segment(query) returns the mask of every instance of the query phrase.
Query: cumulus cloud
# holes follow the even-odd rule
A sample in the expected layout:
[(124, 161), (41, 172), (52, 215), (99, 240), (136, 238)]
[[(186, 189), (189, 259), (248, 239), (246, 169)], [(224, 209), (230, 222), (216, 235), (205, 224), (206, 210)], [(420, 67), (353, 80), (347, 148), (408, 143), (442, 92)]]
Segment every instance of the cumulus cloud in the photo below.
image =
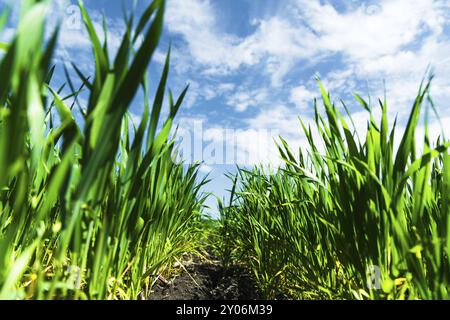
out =
[[(317, 36), (316, 45), (329, 55), (338, 54), (344, 56), (344, 62), (338, 70), (334, 70), (325, 76), (324, 81), (329, 89), (340, 91), (357, 88), (355, 81), (363, 82), (368, 81), (376, 96), (382, 95), (384, 88), (382, 80), (386, 80), (387, 96), (395, 104), (399, 113), (406, 113), (412, 100), (417, 92), (419, 84), (428, 66), (433, 66), (436, 73), (434, 86), (442, 90), (434, 90), (441, 101), (450, 96), (450, 79), (446, 76), (450, 70), (449, 58), (447, 54), (450, 50), (450, 39), (443, 31), (448, 24), (449, 2), (432, 0), (419, 0), (412, 5), (408, 0), (382, 0), (371, 6), (362, 4), (347, 12), (340, 12), (328, 2), (297, 0), (298, 8), (297, 16), (313, 29)], [(358, 89), (365, 88), (360, 85)]]
[(300, 85), (291, 89), (289, 101), (296, 105), (297, 108), (302, 109), (304, 110), (309, 108), (312, 104), (311, 103), (317, 94), (315, 91), (310, 90), (306, 87), (304, 85)]
[(273, 86), (280, 86), (284, 77), (292, 66), (299, 59), (312, 58), (316, 53), (313, 44), (315, 36), (303, 26), (293, 26), (288, 20), (277, 16), (267, 19), (256, 20), (252, 22), (256, 27), (256, 31), (247, 37), (239, 37), (227, 33), (218, 27), (215, 13), (211, 2), (206, 0), (173, 0), (168, 3), (167, 26), (169, 32), (182, 35), (187, 45), (187, 51), (195, 62), (203, 66), (205, 75), (227, 75), (243, 66), (253, 66), (263, 62), (267, 68), (263, 69), (271, 78)]
[[(227, 94), (226, 103), (240, 113), (254, 107), (254, 114), (243, 120), (248, 129), (270, 128), (300, 144), (304, 142), (297, 118), (299, 114), (306, 122), (310, 121), (312, 100), (319, 95), (310, 78), (294, 81), (288, 75), (295, 66), (301, 65), (316, 69), (321, 64), (328, 65), (320, 76), (327, 89), (334, 93), (334, 97), (348, 97), (355, 91), (369, 92), (374, 100), (384, 95), (385, 87), (389, 104), (390, 118), (398, 115), (400, 124), (405, 121), (428, 64), (434, 66), (436, 75), (431, 92), (443, 111), (450, 108), (445, 104), (450, 98), (450, 80), (447, 76), (450, 71), (450, 40), (445, 31), (448, 26), (450, 7), (449, 1), (435, 0), (418, 0), (412, 5), (409, 0), (382, 0), (370, 3), (354, 1), (343, 9), (338, 7), (331, 1), (307, 0), (292, 0), (287, 2), (286, 10), (252, 20), (253, 31), (242, 37), (230, 34), (219, 27), (214, 3), (206, 0), (173, 0), (169, 6), (168, 28), (170, 32), (181, 35), (185, 42), (187, 53), (204, 74), (221, 78), (238, 73), (244, 67), (250, 67), (264, 79), (268, 78), (272, 88), (268, 88), (259, 80), (250, 85), (239, 85)], [(369, 115), (360, 108), (353, 108), (358, 131), (364, 132)], [(216, 97), (215, 90), (210, 87), (205, 90), (205, 95), (211, 99)], [(357, 105), (353, 100), (346, 103)], [(437, 126), (433, 122), (429, 128)]]
[(267, 100), (268, 96), (268, 92), (266, 88), (258, 88), (253, 90), (245, 88), (242, 88), (237, 91), (231, 94), (230, 93), (226, 99), (226, 104), (232, 107), (238, 112), (246, 111), (250, 107), (259, 106)]
[(189, 53), (196, 62), (209, 67), (209, 73), (220, 72), (225, 72), (229, 69), (236, 69), (243, 63), (251, 63), (252, 57), (244, 54), (246, 53), (239, 46), (240, 39), (231, 35), (220, 32), (217, 25), (215, 13), (210, 2), (206, 0), (174, 0), (168, 2), (166, 21), (167, 27), (170, 32), (182, 35), (187, 43)]
[[(286, 77), (295, 65), (301, 63), (313, 66), (320, 62), (341, 55), (344, 59), (344, 64), (336, 67), (323, 81), (328, 81), (330, 90), (346, 88), (353, 90), (356, 85), (353, 79), (406, 79), (418, 83), (428, 64), (432, 64), (441, 69), (449, 48), (448, 37), (441, 38), (449, 17), (449, 3), (441, 0), (420, 0), (411, 5), (410, 0), (381, 0), (369, 6), (363, 2), (354, 5), (343, 11), (337, 10), (331, 1), (307, 0), (288, 0), (286, 9), (266, 17), (252, 20), (254, 31), (242, 38), (228, 33), (219, 27), (213, 2), (206, 0), (174, 0), (169, 2), (167, 27), (171, 33), (178, 34), (185, 40), (187, 53), (201, 68), (204, 75), (223, 76), (237, 72), (244, 66), (259, 67), (253, 70), (269, 77), (273, 87), (280, 89)], [(245, 103), (237, 110), (246, 110)], [(411, 74), (412, 70), (417, 70), (412, 78)]]
[(308, 26), (318, 34), (317, 44), (324, 50), (336, 52), (341, 52), (352, 59), (360, 60), (374, 59), (387, 54), (395, 54), (405, 46), (415, 40), (418, 35), (428, 31), (438, 35), (442, 31), (445, 20), (442, 15), (442, 7), (437, 1), (429, 0), (418, 0), (412, 6), (409, 0), (382, 0), (373, 6), (376, 10), (369, 10), (367, 5), (362, 4), (353, 11), (343, 13), (338, 11), (328, 2), (322, 3), (316, 0), (297, 0), (298, 6), (298, 18), (303, 19)]

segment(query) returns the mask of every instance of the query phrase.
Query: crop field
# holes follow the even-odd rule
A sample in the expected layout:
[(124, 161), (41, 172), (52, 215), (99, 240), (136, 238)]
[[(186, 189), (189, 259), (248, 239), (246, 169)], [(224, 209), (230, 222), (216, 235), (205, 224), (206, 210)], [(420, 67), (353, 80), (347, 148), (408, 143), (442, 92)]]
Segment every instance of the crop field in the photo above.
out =
[[(208, 272), (222, 279), (221, 286), (228, 287), (227, 277), (244, 277), (254, 295), (245, 297), (268, 299), (450, 299), (450, 142), (443, 132), (436, 141), (428, 137), (428, 114), (435, 112), (432, 94), (433, 78), (431, 72), (417, 88), (406, 126), (400, 127), (388, 116), (389, 102), (383, 98), (372, 104), (355, 93), (354, 100), (371, 116), (364, 135), (356, 133), (355, 125), (346, 106), (337, 106), (321, 82), (316, 81), (322, 97), (314, 101), (314, 124), (307, 124), (299, 117), (298, 126), (308, 141), (307, 145), (295, 150), (280, 136), (276, 142), (283, 165), (274, 169), (260, 165), (253, 168), (239, 168), (228, 176), (232, 184), (228, 200), (218, 200), (219, 216), (216, 220), (207, 214), (205, 202), (210, 195), (202, 190), (210, 181), (199, 173), (200, 164), (175, 163), (174, 121), (190, 91), (188, 87), (175, 95), (167, 87), (172, 49), (168, 50), (155, 92), (150, 92), (148, 72), (161, 38), (165, 16), (166, 0), (153, 0), (139, 16), (125, 16), (126, 28), (115, 56), (110, 55), (108, 40), (98, 33), (82, 1), (79, 5), (93, 54), (91, 74), (85, 74), (73, 63), (73, 73), (53, 61), (60, 35), (57, 27), (47, 40), (46, 11), (49, 1), (22, 0), (20, 20), (10, 43), (0, 43), (0, 299), (98, 299), (102, 300), (149, 299), (161, 297), (157, 288), (179, 273), (196, 284), (194, 273), (199, 264), (208, 266)], [(139, 122), (134, 126), (130, 109), (136, 98), (144, 110)], [(65, 70), (66, 82), (58, 83), (54, 78), (55, 71)], [(0, 19), (0, 31), (5, 27), (9, 12), (3, 12)], [(425, 125), (423, 136), (418, 137), (418, 123), (423, 118)], [(225, 297), (215, 291), (203, 298)], [(76, 88), (73, 77), (83, 85)], [(381, 110), (380, 120), (373, 114)]]
[[(325, 151), (319, 153), (309, 127), (302, 126), (309, 142), (308, 149), (296, 158), (283, 138), (279, 144), (279, 151), (286, 165), (270, 175), (261, 168), (241, 171), (235, 176), (230, 205), (221, 207), (222, 240), (228, 247), (223, 257), (228, 261), (239, 257), (253, 271), (263, 293), (268, 299), (287, 292), (298, 298), (332, 298), (448, 299), (449, 257), (448, 246), (450, 242), (449, 216), (450, 184), (448, 141), (441, 140), (432, 145), (425, 130), (423, 154), (416, 154), (414, 135), (422, 105), (427, 97), (429, 83), (424, 83), (417, 96), (398, 149), (393, 151), (395, 126), (389, 127), (386, 101), (378, 101), (383, 111), (381, 123), (377, 124), (373, 118), (368, 125), (365, 142), (357, 139), (339, 111), (330, 102), (330, 98), (322, 87), (323, 101), (326, 112), (325, 119), (316, 112), (316, 125), (322, 137)], [(356, 95), (364, 108), (370, 110), (366, 102)]]

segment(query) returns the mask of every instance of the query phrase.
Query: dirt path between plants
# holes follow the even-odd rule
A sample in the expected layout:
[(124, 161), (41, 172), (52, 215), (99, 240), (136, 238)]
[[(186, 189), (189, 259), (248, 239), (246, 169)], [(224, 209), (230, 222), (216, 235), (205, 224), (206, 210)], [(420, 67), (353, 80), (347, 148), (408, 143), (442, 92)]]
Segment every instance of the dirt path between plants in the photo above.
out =
[(178, 264), (178, 266), (182, 271), (177, 275), (170, 279), (159, 278), (153, 287), (153, 292), (148, 299), (152, 300), (254, 300), (260, 299), (260, 297), (255, 282), (251, 275), (242, 266), (234, 266), (226, 270), (222, 266), (219, 261), (211, 260), (203, 260), (195, 258), (190, 261), (183, 261), (184, 268)]

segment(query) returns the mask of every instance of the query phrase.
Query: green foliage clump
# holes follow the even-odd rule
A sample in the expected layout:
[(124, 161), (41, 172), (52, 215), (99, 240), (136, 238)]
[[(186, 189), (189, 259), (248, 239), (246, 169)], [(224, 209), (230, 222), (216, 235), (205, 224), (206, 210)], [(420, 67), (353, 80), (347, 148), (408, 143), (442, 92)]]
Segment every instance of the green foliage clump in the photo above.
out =
[[(398, 147), (393, 146), (396, 124), (389, 128), (386, 101), (378, 100), (382, 112), (381, 123), (376, 125), (371, 106), (356, 94), (356, 99), (370, 114), (365, 140), (361, 140), (332, 102), (330, 96), (320, 84), (326, 117), (321, 117), (315, 101), (315, 125), (321, 141), (314, 138), (311, 128), (300, 121), (308, 142), (307, 149), (300, 149), (297, 157), (281, 137), (278, 147), (285, 166), (269, 174), (261, 168), (239, 171), (235, 178), (229, 206), (221, 206), (222, 238), (233, 246), (222, 255), (227, 259), (241, 261), (252, 270), (267, 299), (282, 296), (297, 298), (448, 299), (450, 294), (450, 167), (449, 142), (439, 139), (434, 147), (430, 143), (426, 124), (422, 153), (417, 156), (415, 135), (422, 105), (427, 101), (432, 104), (429, 94), (430, 81), (420, 88)], [(380, 270), (379, 288), (367, 285), (368, 280), (377, 282), (368, 271), (375, 266)]]
[[(49, 85), (56, 66), (50, 66), (59, 39), (57, 29), (46, 44), (44, 40), (46, 11), (49, 1), (22, 1), (22, 18), (12, 42), (3, 46), (0, 63), (0, 299), (48, 299), (61, 298), (84, 299), (134, 299), (148, 294), (154, 278), (175, 258), (185, 252), (194, 250), (202, 219), (203, 195), (199, 192), (203, 182), (197, 182), (197, 166), (184, 167), (172, 161), (173, 143), (169, 135), (173, 120), (186, 93), (186, 89), (176, 101), (169, 95), (170, 113), (163, 123), (159, 124), (169, 67), (169, 52), (153, 104), (148, 103), (147, 69), (159, 41), (162, 30), (165, 0), (154, 0), (135, 24), (132, 16), (126, 18), (126, 29), (116, 56), (110, 60), (107, 39), (102, 43), (81, 0), (79, 4), (95, 57), (95, 72), (93, 78), (86, 76), (74, 65), (75, 70), (82, 83), (81, 89), (75, 90), (69, 76), (67, 81), (73, 93), (61, 98), (62, 87), (56, 90)], [(144, 112), (139, 126), (131, 133), (128, 110), (139, 89), (144, 95)], [(80, 128), (73, 109), (77, 98), (82, 91), (89, 96), (86, 108), (81, 108), (84, 126)]]

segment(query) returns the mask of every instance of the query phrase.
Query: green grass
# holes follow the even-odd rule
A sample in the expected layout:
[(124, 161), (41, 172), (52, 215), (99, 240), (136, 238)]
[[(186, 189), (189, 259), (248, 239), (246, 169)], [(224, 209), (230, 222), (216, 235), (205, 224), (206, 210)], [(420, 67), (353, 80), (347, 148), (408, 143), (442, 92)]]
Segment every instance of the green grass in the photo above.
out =
[[(44, 10), (51, 4), (47, 1), (22, 1), (22, 17), (15, 36), (11, 43), (3, 45), (0, 66), (0, 231), (0, 299), (52, 299), (59, 298), (82, 299), (133, 299), (148, 295), (152, 282), (175, 258), (185, 252), (194, 252), (201, 231), (203, 197), (199, 188), (206, 182), (197, 180), (197, 165), (185, 168), (172, 162), (173, 143), (169, 136), (172, 123), (186, 92), (175, 101), (170, 93), (170, 113), (164, 121), (160, 121), (169, 67), (169, 53), (153, 103), (148, 103), (147, 68), (160, 38), (163, 22), (165, 1), (154, 0), (136, 23), (130, 16), (116, 57), (109, 57), (107, 41), (102, 44), (81, 1), (80, 5), (95, 57), (95, 73), (92, 79), (76, 70), (82, 84), (82, 90), (90, 97), (83, 113), (83, 130), (75, 119), (74, 104), (67, 104), (80, 94), (68, 77), (72, 95), (61, 97), (62, 88), (52, 89), (51, 80), (55, 68), (51, 64), (57, 41), (58, 29), (48, 42), (44, 43)], [(139, 126), (131, 133), (128, 110), (139, 89), (143, 92), (144, 112)], [(137, 48), (136, 39), (142, 35), (143, 42)]]
[[(44, 41), (45, 11), (50, 1), (23, 0), (20, 23), (12, 41), (0, 45), (0, 299), (135, 299), (149, 296), (155, 278), (169, 270), (171, 263), (186, 252), (194, 253), (208, 245), (219, 255), (225, 268), (239, 263), (252, 272), (265, 298), (348, 299), (450, 299), (450, 143), (442, 137), (432, 145), (425, 129), (422, 152), (417, 154), (415, 135), (424, 104), (433, 105), (428, 92), (431, 80), (420, 87), (398, 147), (394, 142), (396, 124), (388, 124), (387, 101), (371, 106), (356, 94), (355, 99), (371, 114), (364, 141), (359, 139), (350, 117), (343, 116), (321, 84), (324, 118), (315, 101), (315, 127), (321, 141), (314, 137), (311, 128), (299, 122), (310, 145), (294, 153), (281, 137), (278, 151), (286, 164), (269, 173), (262, 167), (240, 171), (232, 178), (233, 186), (229, 203), (219, 202), (221, 216), (219, 221), (206, 220), (202, 212), (206, 195), (200, 190), (207, 181), (198, 177), (198, 165), (184, 166), (173, 162), (174, 143), (170, 136), (172, 124), (186, 94), (187, 88), (175, 99), (169, 89), (169, 114), (161, 121), (169, 69), (170, 49), (153, 101), (149, 101), (147, 69), (160, 39), (163, 23), (165, 0), (154, 0), (138, 20), (128, 16), (121, 44), (115, 57), (110, 57), (107, 40), (101, 41), (83, 4), (79, 3), (94, 55), (92, 75), (86, 75), (72, 64), (81, 87), (76, 89), (70, 72), (66, 68), (67, 84), (56, 88), (51, 80), (57, 67), (51, 64), (57, 46), (58, 29), (48, 41)], [(143, 115), (137, 127), (131, 124), (128, 110), (135, 97), (142, 97)], [(377, 265), (381, 272), (381, 290), (367, 288), (367, 267)], [(382, 108), (380, 124), (372, 114), (372, 108)], [(82, 109), (76, 100), (82, 94), (89, 98)], [(0, 32), (8, 16), (6, 12), (0, 19)]]
[[(274, 172), (266, 172), (260, 167), (250, 170), (241, 169), (233, 179), (232, 201), (227, 206), (221, 205), (221, 241), (228, 244), (222, 251), (222, 259), (228, 264), (232, 261), (244, 263), (254, 274), (266, 298), (285, 297), (297, 298), (396, 299), (449, 299), (450, 294), (450, 167), (449, 142), (441, 138), (432, 147), (425, 129), (422, 154), (416, 154), (415, 134), (423, 105), (427, 102), (432, 103), (429, 93), (430, 81), (420, 87), (398, 148), (394, 148), (395, 123), (389, 127), (386, 101), (379, 101), (378, 106), (370, 106), (359, 96), (355, 94), (356, 99), (370, 114), (365, 141), (360, 141), (353, 128), (346, 121), (320, 83), (325, 117), (321, 115), (315, 102), (315, 128), (320, 134), (320, 141), (313, 137), (311, 128), (300, 122), (309, 144), (306, 149), (299, 149), (297, 157), (281, 137), (278, 146), (285, 165)], [(367, 267), (377, 265), (381, 272), (381, 290), (373, 290), (367, 287)], [(375, 107), (382, 108), (381, 124), (377, 124), (371, 110)], [(319, 144), (325, 148), (320, 152)]]

